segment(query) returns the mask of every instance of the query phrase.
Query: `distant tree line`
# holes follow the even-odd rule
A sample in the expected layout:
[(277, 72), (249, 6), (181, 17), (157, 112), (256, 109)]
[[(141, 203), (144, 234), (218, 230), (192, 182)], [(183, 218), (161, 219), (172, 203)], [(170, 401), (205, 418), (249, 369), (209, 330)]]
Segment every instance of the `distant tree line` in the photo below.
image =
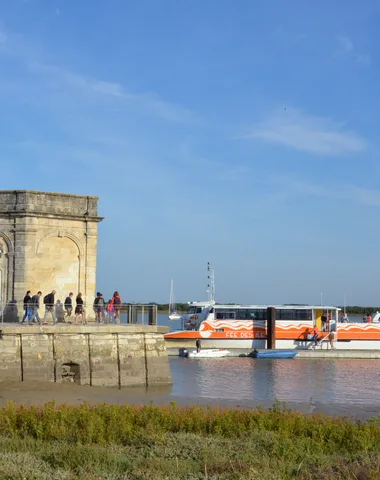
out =
[[(176, 303), (175, 306), (176, 311), (179, 312), (187, 312), (189, 307), (189, 304), (187, 303)], [(168, 312), (169, 306), (169, 304), (156, 304), (159, 312)]]
[(340, 306), (341, 309), (346, 311), (347, 315), (368, 315), (373, 313), (379, 310), (380, 312), (380, 307), (368, 306), (345, 306), (347, 307)]

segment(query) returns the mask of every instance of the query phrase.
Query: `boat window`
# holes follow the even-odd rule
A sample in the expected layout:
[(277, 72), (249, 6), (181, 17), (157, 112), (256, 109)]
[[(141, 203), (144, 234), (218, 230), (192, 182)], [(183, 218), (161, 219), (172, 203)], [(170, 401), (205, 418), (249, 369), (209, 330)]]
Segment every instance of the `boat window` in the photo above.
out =
[(250, 317), (256, 320), (266, 320), (266, 309), (250, 309), (249, 312)]
[(266, 320), (266, 309), (246, 309), (240, 308), (238, 309), (234, 309), (216, 310), (215, 319), (228, 319), (249, 320)]
[(312, 320), (312, 310), (295, 310), (295, 318), (298, 320)]
[(192, 306), (191, 305), (188, 309), (188, 313), (191, 314), (197, 313), (196, 312), (196, 307)]
[(236, 318), (244, 320), (248, 318), (249, 319), (250, 317), (248, 316), (247, 318), (248, 312), (248, 310), (242, 309), (237, 309), (236, 314)]
[(246, 320), (253, 320), (257, 319), (262, 316), (260, 311), (260, 314), (257, 313), (257, 310), (249, 309), (237, 309), (236, 312), (236, 317), (237, 319)]
[(277, 309), (276, 312), (276, 319), (279, 320), (293, 320), (295, 319), (294, 310), (290, 309)]
[(296, 310), (290, 309), (277, 309), (276, 312), (276, 320), (290, 320), (307, 321), (312, 320), (312, 309), (304, 310), (294, 309)]
[(196, 313), (198, 314), (202, 312), (202, 307), (198, 307), (197, 306), (195, 314)]
[[(226, 319), (251, 320), (261, 321), (266, 320), (267, 310), (266, 308), (247, 309), (242, 308), (234, 309), (215, 310), (215, 319)], [(276, 320), (283, 321), (312, 321), (312, 309), (276, 309)], [(192, 313), (198, 313), (198, 311), (194, 312)]]
[(231, 310), (217, 310), (216, 313), (216, 319), (236, 319), (236, 315), (235, 311)]

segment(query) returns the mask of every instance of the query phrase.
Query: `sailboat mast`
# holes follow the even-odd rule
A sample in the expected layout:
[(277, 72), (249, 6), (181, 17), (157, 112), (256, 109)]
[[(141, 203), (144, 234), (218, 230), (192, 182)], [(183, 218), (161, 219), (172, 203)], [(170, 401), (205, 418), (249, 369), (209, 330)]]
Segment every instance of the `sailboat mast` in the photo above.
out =
[(215, 303), (215, 286), (214, 275), (214, 271), (211, 267), (211, 266), (210, 262), (207, 263), (208, 277), (208, 286), (209, 300), (210, 304), (214, 305)]
[(344, 292), (344, 314), (346, 317), (346, 292)]
[(169, 316), (172, 312), (173, 304), (174, 304), (174, 300), (173, 295), (174, 295), (173, 288), (173, 279), (171, 279), (170, 295), (169, 302), (168, 314)]

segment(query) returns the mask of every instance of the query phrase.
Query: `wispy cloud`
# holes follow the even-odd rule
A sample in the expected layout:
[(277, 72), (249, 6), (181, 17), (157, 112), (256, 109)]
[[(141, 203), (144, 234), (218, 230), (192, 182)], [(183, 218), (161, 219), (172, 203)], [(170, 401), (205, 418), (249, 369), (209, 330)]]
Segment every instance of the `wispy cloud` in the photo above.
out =
[(353, 50), (353, 43), (351, 39), (347, 36), (342, 35), (337, 37), (340, 44), (340, 52), (345, 53), (351, 53)]
[(132, 92), (118, 82), (92, 78), (80, 72), (44, 61), (44, 53), (35, 48), (20, 35), (8, 32), (0, 27), (0, 51), (3, 44), (7, 54), (20, 58), (31, 73), (42, 75), (48, 81), (61, 88), (68, 88), (79, 91), (83, 94), (89, 94), (116, 99), (120, 101), (120, 107), (131, 105), (145, 115), (151, 115), (173, 123), (198, 125), (202, 122), (193, 111), (164, 99), (154, 92)]
[(121, 103), (121, 107), (127, 103), (132, 104), (139, 109), (142, 113), (155, 116), (168, 121), (181, 124), (199, 124), (200, 120), (193, 112), (183, 107), (164, 100), (158, 95), (152, 92), (137, 93), (128, 91), (120, 84), (115, 82), (95, 79), (60, 67), (36, 62), (30, 64), (34, 71), (40, 72), (52, 77), (62, 86), (62, 85), (80, 90), (84, 93), (98, 95), (118, 99)]
[(332, 184), (311, 182), (307, 180), (289, 176), (282, 176), (271, 181), (278, 186), (287, 199), (309, 196), (342, 200), (348, 203), (376, 207), (380, 207), (380, 190), (364, 188), (350, 183), (336, 183)]
[(354, 49), (354, 44), (351, 38), (346, 35), (340, 35), (337, 37), (338, 45), (339, 45), (337, 49), (334, 53), (334, 56), (344, 56), (349, 57), (353, 59), (357, 62), (366, 65), (370, 65), (370, 55), (366, 53), (367, 54), (357, 52), (355, 48)]
[(275, 112), (263, 121), (253, 126), (250, 133), (244, 138), (261, 140), (270, 143), (277, 144), (318, 155), (343, 155), (362, 152), (366, 149), (366, 141), (354, 132), (345, 131), (342, 125), (334, 122), (331, 119), (313, 116), (305, 114), (298, 110), (286, 109), (283, 108)]

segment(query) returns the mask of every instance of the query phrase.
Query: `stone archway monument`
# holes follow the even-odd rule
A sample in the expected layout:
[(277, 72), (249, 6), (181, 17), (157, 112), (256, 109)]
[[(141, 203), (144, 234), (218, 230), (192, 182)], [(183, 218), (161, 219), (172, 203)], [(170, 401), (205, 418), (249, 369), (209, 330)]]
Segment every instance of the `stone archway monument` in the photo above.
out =
[(81, 291), (85, 303), (91, 307), (87, 309), (87, 315), (92, 314), (92, 304), (95, 294), (98, 224), (103, 218), (98, 216), (98, 197), (22, 190), (14, 191), (0, 191), (0, 304), (4, 306), (15, 301), (20, 315), (22, 308), (22, 301), (26, 291), (31, 290), (33, 295), (40, 289), (44, 295), (56, 289), (56, 300), (63, 301), (69, 292), (74, 292), (74, 297)]

